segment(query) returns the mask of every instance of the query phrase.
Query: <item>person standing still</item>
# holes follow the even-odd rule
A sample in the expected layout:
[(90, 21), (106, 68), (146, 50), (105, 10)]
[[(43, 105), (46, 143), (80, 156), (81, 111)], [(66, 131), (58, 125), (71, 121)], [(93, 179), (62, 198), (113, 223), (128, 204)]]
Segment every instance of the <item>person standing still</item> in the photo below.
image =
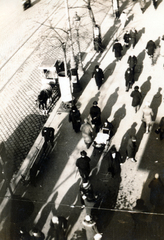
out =
[(140, 87), (136, 86), (134, 88), (134, 92), (133, 90), (130, 96), (132, 97), (132, 105), (135, 109), (135, 112), (136, 114), (139, 109), (142, 97), (141, 92), (139, 92), (139, 88)]
[(127, 158), (125, 159), (129, 159), (133, 162), (137, 162), (135, 158), (136, 150), (136, 138), (134, 136), (130, 136), (130, 138), (129, 138), (126, 150)]
[(101, 109), (97, 106), (98, 104), (96, 100), (95, 102), (94, 100), (93, 105), (90, 109), (91, 123), (95, 126), (95, 130), (97, 134), (99, 132), (99, 128), (101, 124)]
[(104, 78), (104, 74), (101, 68), (97, 65), (96, 65), (94, 70), (92, 74), (92, 78), (95, 77), (95, 81), (98, 88), (98, 90), (99, 90), (103, 82)]
[(142, 121), (145, 122), (146, 126), (146, 133), (148, 134), (150, 130), (150, 128), (152, 124), (152, 118), (154, 114), (153, 113), (152, 109), (150, 108), (150, 104), (151, 103), (147, 102), (146, 101), (145, 106), (143, 109)]
[(84, 150), (80, 152), (81, 156), (81, 157), (77, 159), (76, 164), (77, 167), (80, 175), (81, 176), (83, 181), (87, 181), (89, 177), (90, 171), (90, 163), (91, 159), (87, 156), (87, 154)]

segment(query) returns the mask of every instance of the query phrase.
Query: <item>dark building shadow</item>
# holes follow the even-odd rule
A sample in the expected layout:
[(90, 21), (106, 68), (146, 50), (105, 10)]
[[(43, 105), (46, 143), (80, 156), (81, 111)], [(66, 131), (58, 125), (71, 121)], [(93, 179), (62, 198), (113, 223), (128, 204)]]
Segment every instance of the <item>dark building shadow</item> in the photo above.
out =
[(120, 108), (115, 112), (113, 122), (112, 120), (113, 130), (113, 136), (117, 131), (117, 130), (119, 127), (121, 121), (126, 115), (126, 111), (125, 104), (123, 104), (121, 108)]
[[(108, 99), (106, 104), (104, 108), (102, 113), (103, 117), (104, 120), (110, 117), (112, 109), (112, 108), (117, 101), (118, 97), (118, 95), (119, 87), (117, 87), (114, 92), (115, 93), (112, 93)], [(107, 113), (108, 115), (105, 114)]]
[(152, 108), (154, 114), (153, 117), (153, 121), (155, 121), (157, 115), (158, 109), (161, 104), (162, 100), (162, 94), (161, 93), (162, 89), (163, 88), (159, 87), (157, 92), (154, 96), (151, 103), (150, 107)]
[(141, 90), (142, 98), (140, 106), (141, 105), (142, 105), (143, 102), (145, 97), (151, 88), (151, 81), (150, 83), (151, 79), (151, 76), (149, 76), (146, 81), (142, 84), (140, 88)]
[(121, 155), (123, 158), (123, 160), (121, 161), (125, 162), (126, 158), (126, 149), (128, 141), (130, 137), (131, 136), (135, 136), (136, 134), (136, 129), (135, 129), (137, 125), (137, 123), (135, 122), (130, 126), (132, 127), (128, 129), (122, 138), (122, 141), (121, 142), (119, 151)]

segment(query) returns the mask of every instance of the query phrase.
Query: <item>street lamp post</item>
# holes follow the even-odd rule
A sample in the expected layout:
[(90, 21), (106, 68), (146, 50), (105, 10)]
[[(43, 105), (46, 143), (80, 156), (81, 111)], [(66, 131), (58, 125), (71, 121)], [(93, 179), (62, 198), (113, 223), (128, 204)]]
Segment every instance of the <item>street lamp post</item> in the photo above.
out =
[(80, 15), (79, 17), (76, 11), (74, 18), (74, 22), (77, 38), (78, 51), (78, 55), (79, 59), (78, 58), (79, 62), (79, 66), (78, 66), (80, 71), (83, 72), (83, 66), (81, 52), (80, 44), (79, 37), (79, 32), (80, 18), (81, 20)]

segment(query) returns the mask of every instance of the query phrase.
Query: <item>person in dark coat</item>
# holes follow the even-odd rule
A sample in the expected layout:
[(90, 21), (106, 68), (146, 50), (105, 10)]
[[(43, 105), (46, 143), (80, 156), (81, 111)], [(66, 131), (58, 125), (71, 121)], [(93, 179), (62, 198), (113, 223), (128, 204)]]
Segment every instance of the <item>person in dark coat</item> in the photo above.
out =
[(84, 122), (81, 126), (80, 131), (82, 132), (82, 136), (87, 147), (87, 149), (89, 148), (92, 142), (93, 138), (93, 130), (91, 124), (90, 124), (88, 119), (86, 118), (85, 117)]
[(156, 173), (153, 179), (149, 184), (148, 186), (151, 190), (150, 195), (150, 202), (153, 206), (158, 207), (160, 207), (164, 205), (164, 186), (158, 173)]
[(77, 167), (81, 176), (83, 181), (87, 181), (89, 177), (90, 171), (90, 163), (91, 159), (88, 157), (86, 152), (85, 151), (81, 151), (81, 153), (80, 151), (81, 157), (77, 159), (76, 164)]
[(73, 106), (70, 111), (69, 116), (69, 122), (72, 122), (72, 126), (74, 130), (76, 133), (80, 131), (81, 123), (81, 116), (80, 112), (77, 108), (76, 106)]
[(128, 30), (127, 30), (123, 37), (125, 44), (126, 47), (128, 48), (130, 44), (131, 36)]
[(148, 57), (153, 57), (154, 55), (154, 54), (156, 47), (155, 42), (154, 42), (151, 40), (149, 40), (146, 46), (146, 50), (148, 55), (150, 56)]
[(94, 70), (92, 74), (92, 78), (95, 77), (95, 81), (98, 88), (98, 90), (99, 90), (103, 82), (104, 78), (104, 74), (101, 68), (97, 65), (96, 65)]
[(134, 48), (137, 42), (137, 30), (134, 28), (133, 27), (130, 33), (131, 39), (131, 43), (133, 47)]
[(35, 226), (30, 232), (31, 236), (31, 240), (44, 240), (45, 239), (45, 235), (41, 232), (42, 231), (37, 228)]
[(114, 45), (113, 44), (113, 49), (112, 49), (115, 54), (115, 56), (117, 60), (117, 61), (121, 60), (123, 47), (122, 48), (121, 42), (120, 44), (116, 38)]
[(21, 227), (19, 231), (19, 240), (30, 240), (31, 239), (30, 234), (26, 231), (25, 227)]
[(128, 92), (131, 87), (132, 89), (132, 86), (134, 82), (134, 75), (132, 70), (130, 69), (132, 68), (128, 68), (125, 73), (125, 81), (126, 91)]
[(127, 158), (125, 159), (129, 159), (133, 162), (136, 162), (135, 158), (136, 150), (136, 138), (133, 136), (131, 136), (128, 141), (127, 147), (126, 150)]
[(50, 223), (50, 228), (48, 234), (47, 240), (55, 239), (56, 240), (66, 240), (66, 236), (67, 224), (67, 219), (65, 217), (61, 216), (53, 216)]
[[(136, 56), (134, 55), (130, 55), (127, 62), (129, 65), (129, 66), (133, 72), (133, 77), (135, 73), (135, 68), (137, 64), (138, 61)], [(134, 80), (133, 79), (133, 81), (134, 81)]]
[(115, 146), (113, 145), (110, 150), (109, 153), (109, 162), (108, 173), (109, 171), (112, 175), (112, 179), (113, 178), (117, 175), (120, 174), (121, 169), (120, 165), (121, 161), (121, 157), (120, 153), (116, 150)]
[(139, 92), (139, 88), (140, 87), (136, 86), (134, 88), (134, 92), (133, 90), (130, 96), (132, 97), (132, 105), (135, 109), (135, 111), (136, 113), (139, 109), (142, 97), (141, 92)]
[(42, 131), (42, 135), (44, 138), (44, 142), (45, 140), (44, 145), (46, 149), (47, 146), (47, 142), (48, 144), (49, 140), (53, 148), (54, 144), (54, 132), (55, 132), (54, 128), (50, 127), (44, 127)]
[(164, 117), (162, 117), (160, 121), (159, 126), (157, 130), (158, 130), (160, 136), (160, 140), (163, 140), (164, 138)]
[(94, 50), (96, 50), (96, 52), (101, 52), (102, 50), (102, 41), (101, 37), (100, 26), (99, 26), (96, 24), (95, 24), (93, 32), (94, 47)]
[(96, 132), (98, 133), (100, 125), (101, 125), (101, 109), (97, 106), (98, 104), (96, 100), (95, 102), (94, 100), (93, 105), (90, 109), (91, 122), (95, 127)]

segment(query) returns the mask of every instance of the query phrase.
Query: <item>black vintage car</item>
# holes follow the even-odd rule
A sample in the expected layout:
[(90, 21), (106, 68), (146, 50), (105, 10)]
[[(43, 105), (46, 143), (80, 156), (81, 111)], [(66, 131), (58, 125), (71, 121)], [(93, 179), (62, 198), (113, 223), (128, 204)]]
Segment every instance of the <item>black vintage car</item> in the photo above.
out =
[(25, 10), (30, 7), (31, 7), (31, 0), (22, 0), (23, 9)]

